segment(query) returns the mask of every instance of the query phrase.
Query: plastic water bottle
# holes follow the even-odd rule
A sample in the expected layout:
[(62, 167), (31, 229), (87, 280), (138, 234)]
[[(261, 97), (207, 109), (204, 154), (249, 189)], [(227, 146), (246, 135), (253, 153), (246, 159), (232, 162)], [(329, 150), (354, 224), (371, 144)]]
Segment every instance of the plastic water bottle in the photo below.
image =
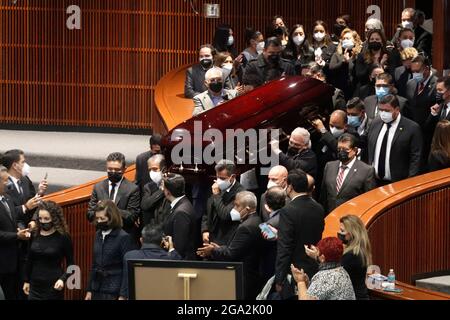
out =
[(395, 289), (395, 274), (393, 269), (390, 269), (388, 276), (387, 276), (389, 284), (391, 289)]

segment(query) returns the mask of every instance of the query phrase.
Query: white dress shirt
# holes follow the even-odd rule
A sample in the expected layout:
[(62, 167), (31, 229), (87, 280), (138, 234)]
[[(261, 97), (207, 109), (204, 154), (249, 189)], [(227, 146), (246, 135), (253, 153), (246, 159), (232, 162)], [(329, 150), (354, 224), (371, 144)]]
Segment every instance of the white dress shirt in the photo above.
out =
[[(391, 127), (389, 133), (387, 145), (385, 164), (385, 175), (384, 180), (391, 181), (390, 159), (392, 143), (399, 124), (401, 119), (401, 114), (399, 114), (396, 120), (391, 123)], [(387, 130), (387, 124), (384, 124), (379, 134), (378, 139), (376, 145), (374, 160), (373, 165), (375, 170), (378, 177), (378, 170), (379, 158), (383, 139)]]
[(173, 209), (180, 200), (186, 196), (184, 195), (182, 196), (177, 198), (172, 201), (170, 205), (171, 205), (171, 209)]
[[(346, 165), (347, 168), (345, 169), (343, 178), (342, 182), (342, 186), (344, 184), (345, 180), (348, 175), (350, 171), (354, 165), (357, 159), (356, 156), (350, 163)], [(344, 165), (341, 161), (339, 165), (338, 176), (339, 174), (343, 165)]]
[(18, 182), (20, 180), (12, 176), (9, 176), (10, 179), (13, 183), (18, 193), (21, 194), (23, 193), (23, 188), (21, 191), (21, 187), (20, 189)]

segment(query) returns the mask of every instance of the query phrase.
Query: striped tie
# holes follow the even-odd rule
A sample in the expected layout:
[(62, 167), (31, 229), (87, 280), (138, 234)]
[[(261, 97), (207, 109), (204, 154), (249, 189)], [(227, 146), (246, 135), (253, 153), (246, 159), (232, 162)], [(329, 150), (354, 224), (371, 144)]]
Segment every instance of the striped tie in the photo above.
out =
[(340, 168), (339, 174), (338, 174), (336, 182), (336, 190), (338, 194), (342, 186), (344, 179), (344, 174), (346, 170), (348, 167), (344, 165), (343, 164)]

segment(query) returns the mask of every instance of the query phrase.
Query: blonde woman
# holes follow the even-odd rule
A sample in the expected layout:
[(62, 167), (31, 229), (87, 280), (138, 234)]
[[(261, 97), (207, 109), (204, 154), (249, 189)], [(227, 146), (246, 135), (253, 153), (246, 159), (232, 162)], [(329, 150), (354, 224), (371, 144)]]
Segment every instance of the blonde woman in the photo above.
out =
[[(366, 274), (367, 267), (372, 264), (372, 260), (371, 247), (367, 231), (363, 223), (359, 217), (352, 215), (348, 215), (340, 218), (340, 229), (337, 235), (340, 240), (344, 243), (344, 252), (341, 260), (341, 264), (350, 276), (357, 300), (368, 300), (369, 298), (367, 288), (365, 284)], [(312, 245), (310, 249), (305, 245), (305, 250), (308, 256), (316, 260), (318, 256), (318, 249)]]
[(340, 41), (336, 51), (331, 58), (330, 65), (330, 72), (328, 82), (334, 86), (344, 91), (347, 100), (351, 98), (354, 91), (353, 78), (353, 73), (355, 60), (362, 50), (362, 42), (360, 36), (356, 31), (347, 28), (343, 30), (340, 36)]

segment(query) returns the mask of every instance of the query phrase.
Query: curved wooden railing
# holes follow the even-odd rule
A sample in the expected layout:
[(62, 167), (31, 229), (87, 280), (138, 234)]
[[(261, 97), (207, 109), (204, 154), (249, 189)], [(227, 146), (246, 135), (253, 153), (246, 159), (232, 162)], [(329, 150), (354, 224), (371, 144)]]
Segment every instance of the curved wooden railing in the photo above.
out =
[(339, 229), (339, 218), (346, 215), (350, 214), (359, 216), (366, 226), (372, 245), (373, 263), (380, 266), (382, 273), (387, 274), (390, 268), (394, 268), (397, 278), (407, 290), (401, 295), (386, 294), (382, 292), (373, 292), (373, 296), (394, 299), (433, 299), (450, 299), (450, 296), (416, 288), (409, 285), (413, 275), (423, 273), (450, 269), (450, 169), (448, 169), (416, 177), (376, 189), (350, 201), (333, 211), (326, 219), (326, 227), (323, 236), (335, 236)]
[(165, 124), (168, 131), (185, 121), (191, 118), (194, 107), (193, 100), (184, 97), (184, 86), (187, 69), (192, 66), (192, 64), (188, 64), (179, 67), (166, 74), (158, 83), (155, 90), (155, 103), (158, 111)]

